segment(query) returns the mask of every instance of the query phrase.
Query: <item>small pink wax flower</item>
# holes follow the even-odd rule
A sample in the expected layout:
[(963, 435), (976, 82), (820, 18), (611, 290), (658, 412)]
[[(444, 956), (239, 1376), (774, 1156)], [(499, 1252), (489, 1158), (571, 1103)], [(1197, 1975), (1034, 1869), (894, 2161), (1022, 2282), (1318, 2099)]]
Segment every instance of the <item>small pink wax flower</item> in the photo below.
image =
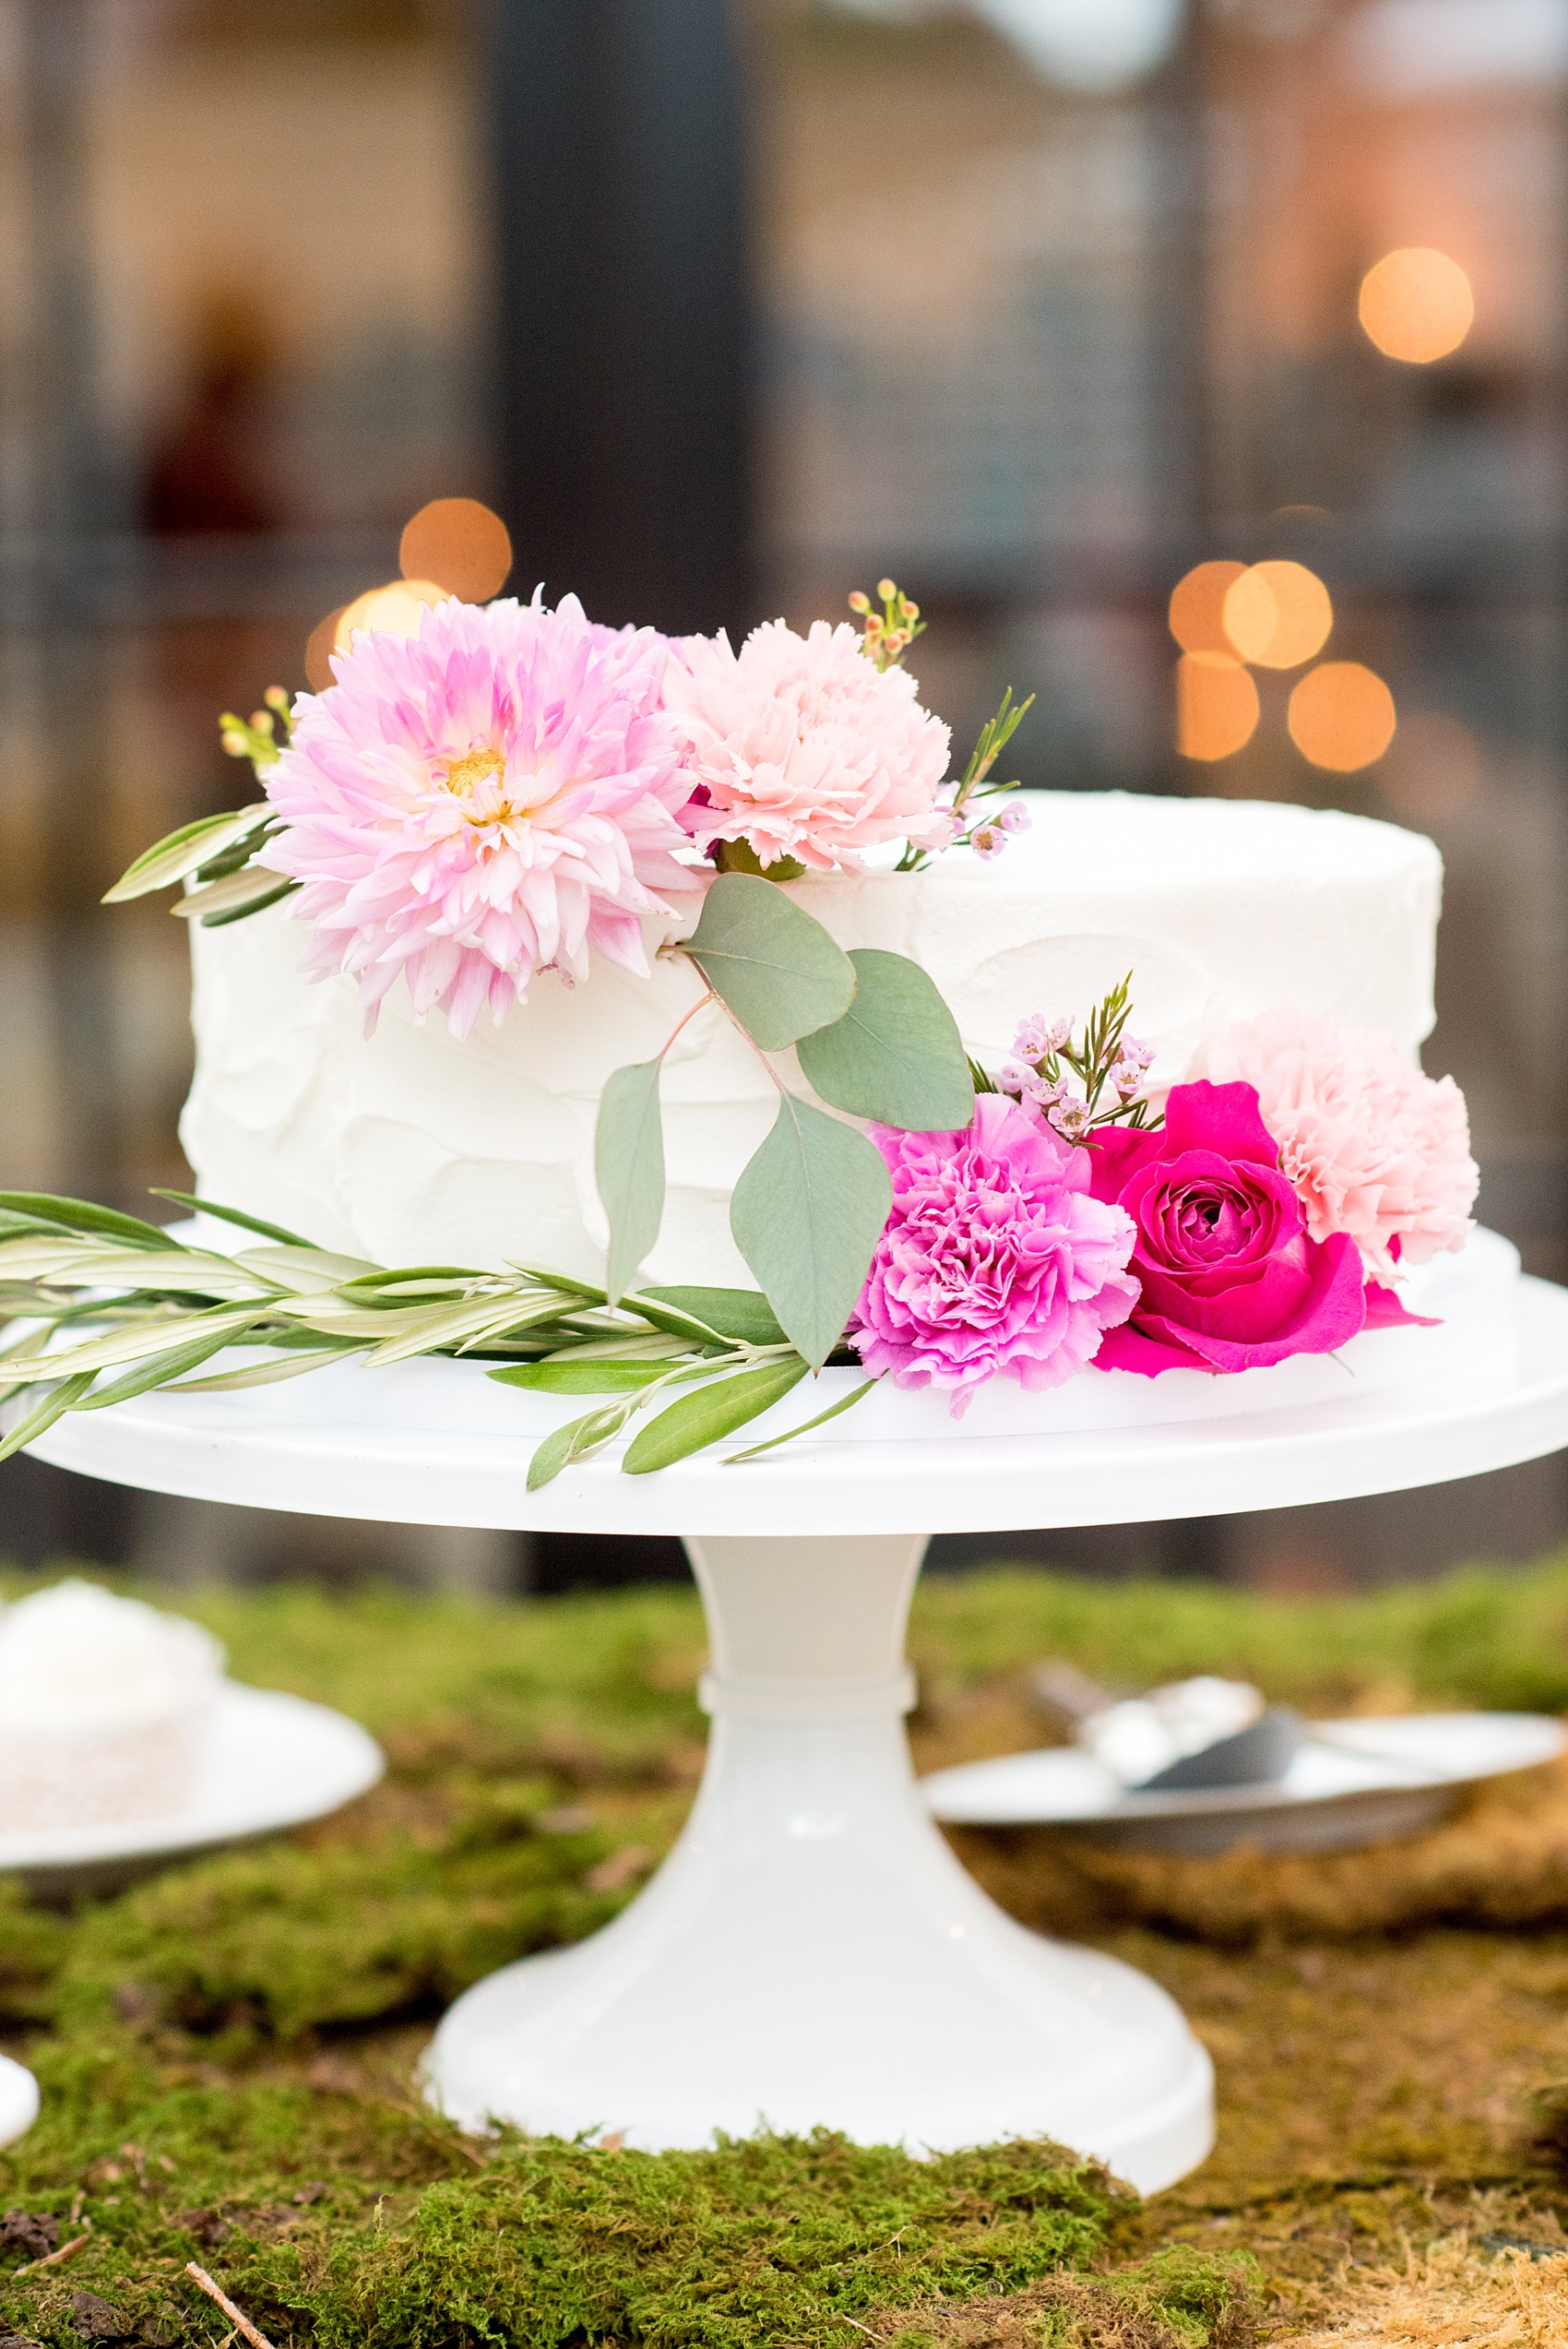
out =
[(461, 1037), (486, 1004), (498, 1021), (540, 969), (555, 968), (568, 983), (587, 978), (592, 952), (644, 976), (643, 915), (669, 912), (656, 889), (694, 887), (695, 876), (671, 854), (688, 846), (677, 817), (690, 793), (678, 729), (658, 706), (668, 649), (654, 633), (590, 626), (574, 596), (549, 611), (536, 599), (477, 607), (449, 600), (425, 612), (418, 638), (361, 632), (332, 663), (337, 683), (322, 695), (300, 698), (291, 742), (266, 776), (267, 795), (289, 826), (260, 861), (304, 883), (291, 907), (313, 930), (303, 966), (319, 977), (343, 971), (357, 979), (368, 1026), (401, 971), (419, 1016), (438, 1008)]
[(1409, 1063), (1388, 1035), (1280, 1008), (1220, 1032), (1206, 1046), (1206, 1073), (1217, 1081), (1243, 1080), (1257, 1089), (1264, 1123), (1279, 1146), (1281, 1166), (1296, 1188), (1313, 1240), (1346, 1233), (1357, 1243), (1367, 1274), (1386, 1282), (1401, 1269), (1464, 1246), (1479, 1174), (1471, 1154), (1465, 1101), (1451, 1078), (1431, 1080)]
[(920, 706), (913, 679), (898, 665), (880, 671), (864, 656), (855, 629), (816, 621), (803, 638), (778, 619), (754, 629), (737, 655), (725, 637), (691, 638), (674, 648), (664, 682), (664, 706), (684, 732), (694, 799), (683, 818), (704, 851), (719, 841), (746, 841), (765, 866), (790, 857), (816, 871), (860, 863), (864, 851), (897, 839), (940, 848), (952, 837), (951, 818), (935, 805), (947, 763), (949, 729)]
[(1054, 1387), (1092, 1360), (1106, 1330), (1128, 1318), (1139, 1293), (1126, 1270), (1135, 1231), (1124, 1211), (1090, 1197), (1088, 1152), (1069, 1148), (1007, 1096), (980, 1093), (972, 1127), (957, 1132), (915, 1133), (871, 1128), (892, 1174), (893, 1206), (858, 1305), (849, 1340), (868, 1369), (907, 1387), (930, 1386), (953, 1391), (953, 1415), (961, 1416), (979, 1384), (1004, 1372), (1030, 1391)]

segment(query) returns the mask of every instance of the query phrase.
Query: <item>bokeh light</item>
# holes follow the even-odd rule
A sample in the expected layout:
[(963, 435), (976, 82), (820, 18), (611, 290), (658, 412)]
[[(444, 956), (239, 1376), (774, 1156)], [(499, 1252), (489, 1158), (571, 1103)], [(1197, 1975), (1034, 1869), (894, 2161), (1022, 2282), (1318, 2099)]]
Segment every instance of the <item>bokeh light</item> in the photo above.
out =
[(1230, 656), (1234, 652), (1224, 626), (1223, 609), (1228, 590), (1243, 575), (1246, 566), (1235, 560), (1213, 560), (1201, 563), (1186, 573), (1170, 594), (1168, 624), (1176, 641), (1185, 652), (1210, 652)]
[(1233, 650), (1250, 663), (1281, 670), (1296, 667), (1320, 651), (1332, 630), (1334, 615), (1328, 590), (1315, 573), (1295, 561), (1272, 559), (1246, 568), (1225, 593), (1222, 616), (1226, 635)]
[(1394, 815), (1422, 824), (1456, 817), (1477, 797), (1486, 781), (1487, 757), (1482, 740), (1472, 729), (1447, 713), (1418, 709), (1404, 716), (1377, 779), (1380, 795)]
[(1185, 757), (1206, 761), (1221, 760), (1242, 748), (1252, 736), (1259, 721), (1260, 707), (1256, 686), (1245, 667), (1230, 654), (1202, 650), (1183, 653), (1176, 667), (1176, 736), (1178, 752)]
[(367, 591), (350, 603), (339, 614), (334, 638), (334, 650), (345, 651), (355, 630), (389, 633), (410, 638), (419, 635), (424, 609), (448, 599), (453, 590), (430, 578), (407, 578)]
[(1336, 772), (1354, 772), (1370, 765), (1382, 757), (1394, 738), (1398, 720), (1389, 687), (1372, 671), (1357, 662), (1326, 662), (1309, 672), (1292, 691), (1288, 710), (1288, 731), (1300, 752), (1313, 765)]
[(337, 630), (346, 607), (339, 607), (325, 616), (312, 631), (306, 644), (303, 664), (307, 682), (313, 691), (321, 692), (330, 687), (334, 681), (329, 663), (331, 655), (337, 647)]
[(414, 515), (401, 534), (399, 566), (406, 578), (439, 580), (447, 592), (469, 602), (485, 602), (498, 593), (512, 569), (513, 553), (509, 536), (500, 518), (477, 499), (449, 496), (428, 503)]
[(1375, 347), (1386, 356), (1410, 364), (1428, 364), (1450, 353), (1463, 341), (1474, 319), (1474, 300), (1469, 280), (1460, 265), (1436, 248), (1397, 248), (1378, 261), (1362, 280), (1357, 307), (1361, 326)]

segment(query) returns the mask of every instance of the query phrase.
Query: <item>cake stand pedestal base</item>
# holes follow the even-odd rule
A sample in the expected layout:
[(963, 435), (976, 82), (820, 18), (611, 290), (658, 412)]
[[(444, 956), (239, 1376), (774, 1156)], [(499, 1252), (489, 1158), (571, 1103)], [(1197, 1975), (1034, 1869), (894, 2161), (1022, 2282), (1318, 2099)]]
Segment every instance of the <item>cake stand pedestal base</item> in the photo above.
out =
[(623, 2131), (626, 2142), (649, 2149), (706, 2146), (716, 2130), (840, 2128), (855, 2140), (939, 2151), (1019, 2135), (1050, 2137), (1103, 2160), (1144, 2192), (1172, 2183), (1206, 2155), (1214, 2136), (1209, 2060), (1168, 1995), (1119, 1961), (1047, 1941), (1008, 1919), (965, 1873), (932, 1824), (914, 1783), (901, 1717), (914, 1700), (902, 1635), (926, 1537), (898, 1536), (687, 1539), (708, 1618), (712, 1666), (702, 1690), (713, 1724), (706, 1773), (689, 1824), (661, 1870), (621, 1918), (586, 1943), (505, 1968), (461, 1997), (441, 2025), (425, 2066), (430, 2094), (460, 2124), (508, 2119), (534, 2132)]

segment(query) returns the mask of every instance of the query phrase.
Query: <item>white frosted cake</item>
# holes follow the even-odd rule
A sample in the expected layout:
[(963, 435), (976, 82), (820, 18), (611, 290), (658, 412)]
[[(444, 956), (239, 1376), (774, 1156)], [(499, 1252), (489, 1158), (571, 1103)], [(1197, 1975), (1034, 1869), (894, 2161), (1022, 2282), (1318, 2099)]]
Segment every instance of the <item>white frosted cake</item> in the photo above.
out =
[[(386, 995), (369, 1039), (351, 978), (309, 979), (299, 967), (306, 932), (282, 904), (225, 927), (193, 930), (196, 1071), (180, 1132), (203, 1193), (309, 1234), (318, 1245), (388, 1264), (442, 1262), (499, 1267), (512, 1259), (601, 1279), (606, 1226), (594, 1179), (594, 1127), (601, 1091), (612, 1070), (654, 1055), (702, 988), (689, 960), (655, 959), (661, 942), (690, 934), (701, 904), (695, 892), (672, 920), (647, 921), (647, 979), (598, 959), (580, 986), (543, 971), (500, 1026), (484, 1015), (459, 1042), (438, 1013), (421, 1023), (401, 984)], [(844, 948), (878, 947), (910, 956), (935, 980), (974, 1058), (993, 1069), (1008, 1052), (1022, 1010), (1040, 1007), (1082, 1016), (1130, 971), (1137, 1032), (1152, 1049), (1156, 1097), (1194, 1072), (1209, 1034), (1281, 1006), (1389, 1035), (1413, 1060), (1433, 1023), (1432, 974), (1443, 868), (1431, 841), (1379, 821), (1284, 805), (1103, 794), (1022, 793), (1033, 819), (995, 863), (955, 848), (921, 872), (810, 873), (789, 888)], [(756, 1056), (716, 1005), (693, 1019), (669, 1053), (663, 1088), (669, 1194), (648, 1279), (754, 1286), (729, 1229), (733, 1183), (771, 1124), (777, 1095)], [(791, 1053), (776, 1056), (796, 1089), (806, 1091)]]
[(224, 1663), (222, 1646), (199, 1626), (73, 1578), (0, 1609), (0, 1832), (169, 1817), (188, 1805)]

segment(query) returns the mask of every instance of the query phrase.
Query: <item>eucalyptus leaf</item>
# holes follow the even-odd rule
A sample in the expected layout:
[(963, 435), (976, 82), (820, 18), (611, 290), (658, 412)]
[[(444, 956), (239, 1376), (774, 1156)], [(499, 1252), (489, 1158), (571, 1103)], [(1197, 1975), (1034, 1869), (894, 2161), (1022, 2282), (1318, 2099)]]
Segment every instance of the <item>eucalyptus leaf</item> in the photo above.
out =
[(757, 1291), (676, 1286), (643, 1289), (625, 1300), (627, 1306), (654, 1319), (653, 1306), (668, 1309), (666, 1318), (683, 1325), (678, 1334), (700, 1332), (759, 1346), (783, 1343), (785, 1334), (766, 1298)]
[(94, 1373), (86, 1372), (66, 1378), (53, 1386), (42, 1399), (0, 1441), (0, 1461), (8, 1458), (42, 1435), (61, 1417), (76, 1406), (92, 1383)]
[(639, 1474), (661, 1470), (747, 1423), (788, 1393), (807, 1373), (808, 1365), (797, 1354), (762, 1365), (731, 1377), (713, 1381), (671, 1403), (636, 1435), (621, 1463), (625, 1473)]
[(777, 1050), (840, 1018), (851, 1002), (856, 984), (853, 965), (825, 928), (770, 881), (742, 874), (725, 874), (710, 885), (695, 933), (683, 948), (754, 1041), (765, 1050)]
[(203, 818), (177, 829), (142, 853), (101, 899), (102, 903), (121, 902), (176, 884), (276, 814), (269, 802), (264, 801), (229, 814)]
[(91, 1203), (69, 1198), (15, 1191), (0, 1191), (0, 1209), (67, 1230), (112, 1235), (141, 1245), (167, 1247), (172, 1244), (167, 1230), (142, 1220)]
[(814, 1369), (821, 1366), (841, 1337), (891, 1207), (891, 1184), (886, 1165), (875, 1147), (852, 1128), (786, 1092), (769, 1135), (742, 1171), (731, 1201), (731, 1232), (789, 1339)]
[[(287, 1246), (308, 1247), (311, 1244), (295, 1233), (243, 1210), (219, 1204), (209, 1199), (172, 1189), (155, 1188), (153, 1195), (186, 1208), (195, 1213), (204, 1214), (252, 1232)], [(160, 1238), (167, 1238), (167, 1234), (160, 1234)]]
[(536, 1447), (530, 1458), (527, 1476), (527, 1487), (531, 1493), (551, 1481), (573, 1461), (591, 1455), (618, 1434), (636, 1399), (629, 1396), (624, 1401), (596, 1410), (552, 1431)]
[(665, 1167), (659, 1092), (661, 1061), (658, 1059), (616, 1069), (603, 1088), (596, 1127), (595, 1167), (597, 1186), (610, 1225), (606, 1289), (608, 1304), (616, 1305), (657, 1240), (665, 1201)]
[(808, 1434), (848, 1411), (870, 1392), (877, 1382), (876, 1378), (869, 1378), (810, 1419), (745, 1449), (726, 1457), (724, 1464), (742, 1464)]
[(917, 963), (899, 954), (870, 948), (850, 951), (858, 984), (854, 999), (840, 1019), (800, 1039), (797, 1048), (801, 1067), (815, 1092), (833, 1106), (892, 1127), (919, 1131), (943, 1131), (968, 1127), (974, 1114), (974, 1088), (956, 1023), (932, 979)]

